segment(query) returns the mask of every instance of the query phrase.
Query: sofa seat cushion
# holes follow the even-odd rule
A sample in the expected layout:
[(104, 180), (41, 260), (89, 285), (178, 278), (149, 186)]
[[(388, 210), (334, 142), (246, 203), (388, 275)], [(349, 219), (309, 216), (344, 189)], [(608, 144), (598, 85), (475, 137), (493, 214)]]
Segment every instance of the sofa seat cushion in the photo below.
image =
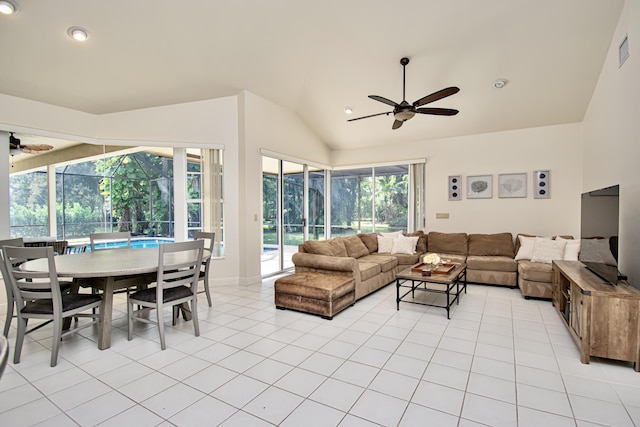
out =
[(367, 262), (362, 259), (358, 259), (358, 266), (360, 274), (361, 281), (365, 281), (381, 273), (381, 265), (376, 262)]
[(413, 254), (396, 254), (392, 255), (397, 259), (397, 265), (406, 266), (412, 266), (421, 262), (424, 253), (415, 253)]
[(385, 272), (393, 270), (398, 264), (398, 259), (397, 255), (392, 256), (380, 254), (371, 254), (364, 257), (359, 258), (357, 262), (374, 263), (380, 265), (381, 272)]
[(467, 258), (465, 255), (461, 255), (448, 253), (438, 253), (438, 254), (441, 258), (442, 262), (463, 263), (465, 263)]
[(473, 270), (501, 271), (512, 272), (516, 272), (518, 268), (518, 264), (513, 258), (505, 256), (487, 256), (469, 255), (467, 258), (467, 268)]
[(541, 263), (525, 260), (519, 260), (518, 263), (518, 271), (519, 275), (523, 280), (539, 282), (552, 282), (552, 264)]

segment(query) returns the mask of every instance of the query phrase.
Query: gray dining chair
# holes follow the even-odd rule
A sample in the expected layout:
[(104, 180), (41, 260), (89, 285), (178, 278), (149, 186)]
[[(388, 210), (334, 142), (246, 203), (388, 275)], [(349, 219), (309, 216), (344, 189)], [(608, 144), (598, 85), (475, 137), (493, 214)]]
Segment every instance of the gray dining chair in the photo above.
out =
[(199, 231), (194, 233), (194, 240), (202, 239), (205, 243), (205, 247), (209, 250), (205, 257), (204, 255), (199, 275), (199, 281), (203, 281), (204, 286), (204, 290), (198, 292), (201, 293), (205, 291), (209, 307), (212, 307), (212, 301), (210, 293), (209, 284), (209, 270), (215, 242), (215, 233), (211, 232), (203, 232)]
[(82, 253), (86, 252), (88, 245), (86, 244), (70, 244), (66, 246), (65, 254), (71, 254)]
[[(161, 349), (166, 350), (163, 315), (164, 307), (172, 307), (186, 303), (190, 303), (195, 336), (199, 336), (199, 327), (197, 313), (197, 289), (201, 264), (203, 256), (204, 240), (199, 240), (159, 245), (158, 271), (155, 285), (143, 290), (128, 293), (127, 300), (128, 330), (128, 341), (133, 339), (133, 324), (135, 320), (145, 323), (157, 324), (160, 338)], [(156, 321), (151, 320), (148, 315), (149, 310), (156, 310)], [(134, 305), (142, 307), (134, 311)]]
[[(61, 292), (55, 264), (54, 252), (52, 247), (35, 247), (31, 248), (3, 246), (4, 265), (10, 273), (10, 280), (14, 296), (17, 316), (18, 320), (16, 342), (14, 352), (14, 364), (20, 363), (21, 352), (25, 336), (29, 333), (39, 329), (48, 324), (53, 322), (51, 360), (51, 367), (56, 366), (61, 338), (99, 322), (99, 313), (82, 313), (88, 310), (99, 309), (102, 302), (101, 296), (93, 294), (69, 294)], [(47, 263), (46, 271), (35, 272), (25, 271), (11, 267), (18, 261), (29, 261), (39, 259), (45, 259)], [(76, 323), (75, 327), (63, 333), (63, 319), (69, 317), (89, 317), (95, 320), (81, 326)], [(27, 329), (29, 319), (47, 320), (28, 330)]]
[(91, 251), (102, 249), (99, 245), (103, 243), (118, 242), (126, 242), (126, 247), (129, 248), (131, 247), (131, 233), (127, 231), (122, 232), (93, 233), (90, 234), (90, 243)]
[(5, 369), (8, 361), (9, 349), (9, 343), (6, 337), (4, 336), (0, 336), (0, 379), (1, 379)]
[[(14, 314), (15, 303), (9, 273), (5, 265), (1, 249), (0, 251), (0, 271), (2, 275), (6, 293), (7, 309), (3, 334), (7, 338), (8, 336), (12, 319), (15, 317)], [(0, 240), (0, 249), (6, 246), (12, 246), (23, 247), (24, 243), (22, 238), (16, 238), (12, 239)]]

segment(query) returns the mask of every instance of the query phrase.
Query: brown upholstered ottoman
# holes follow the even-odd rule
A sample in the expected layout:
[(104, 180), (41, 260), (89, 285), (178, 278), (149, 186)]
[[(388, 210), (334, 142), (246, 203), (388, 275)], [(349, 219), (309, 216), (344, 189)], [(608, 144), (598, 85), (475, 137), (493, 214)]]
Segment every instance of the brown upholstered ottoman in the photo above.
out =
[(355, 284), (354, 279), (346, 276), (332, 275), (310, 272), (301, 272), (277, 279), (275, 283), (275, 304), (277, 309), (290, 309), (317, 315), (330, 320), (334, 315), (355, 302)]

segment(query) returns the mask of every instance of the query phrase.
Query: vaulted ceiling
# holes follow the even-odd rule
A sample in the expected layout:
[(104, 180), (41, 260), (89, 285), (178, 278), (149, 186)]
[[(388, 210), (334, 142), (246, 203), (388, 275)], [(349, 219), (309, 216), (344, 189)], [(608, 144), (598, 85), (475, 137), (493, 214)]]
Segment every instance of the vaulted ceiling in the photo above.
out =
[[(625, 0), (405, 0), (397, 3), (386, 0), (226, 0), (120, 0), (98, 1), (76, 0), (11, 0), (19, 3), (20, 13), (10, 16), (0, 15), (0, 93), (98, 114), (228, 96), (247, 90), (293, 111), (333, 149), (338, 150), (582, 121)], [(388, 111), (393, 108), (366, 97), (375, 94), (398, 102), (402, 101), (402, 68), (398, 60), (404, 56), (411, 58), (406, 70), (406, 97), (409, 102), (448, 86), (458, 86), (462, 91), (428, 106), (460, 109), (460, 114), (451, 117), (418, 115), (396, 130), (392, 130), (393, 117), (384, 115), (348, 123), (346, 119)], [(90, 38), (82, 45), (68, 37), (67, 28), (78, 25), (89, 30)], [(498, 77), (509, 81), (500, 91), (492, 86)], [(354, 114), (348, 117), (343, 109), (352, 107)]]

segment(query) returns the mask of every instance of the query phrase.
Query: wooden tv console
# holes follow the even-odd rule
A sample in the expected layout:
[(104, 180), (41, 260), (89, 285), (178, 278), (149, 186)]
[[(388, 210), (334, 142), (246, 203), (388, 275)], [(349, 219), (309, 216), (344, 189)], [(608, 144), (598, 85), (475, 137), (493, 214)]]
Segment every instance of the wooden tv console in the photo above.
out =
[(552, 302), (560, 315), (564, 320), (581, 353), (581, 363), (589, 364), (591, 356), (633, 362), (635, 371), (640, 372), (640, 291), (624, 281), (619, 281), (617, 286), (606, 284), (597, 276), (589, 271), (578, 261), (553, 261), (553, 279)]

